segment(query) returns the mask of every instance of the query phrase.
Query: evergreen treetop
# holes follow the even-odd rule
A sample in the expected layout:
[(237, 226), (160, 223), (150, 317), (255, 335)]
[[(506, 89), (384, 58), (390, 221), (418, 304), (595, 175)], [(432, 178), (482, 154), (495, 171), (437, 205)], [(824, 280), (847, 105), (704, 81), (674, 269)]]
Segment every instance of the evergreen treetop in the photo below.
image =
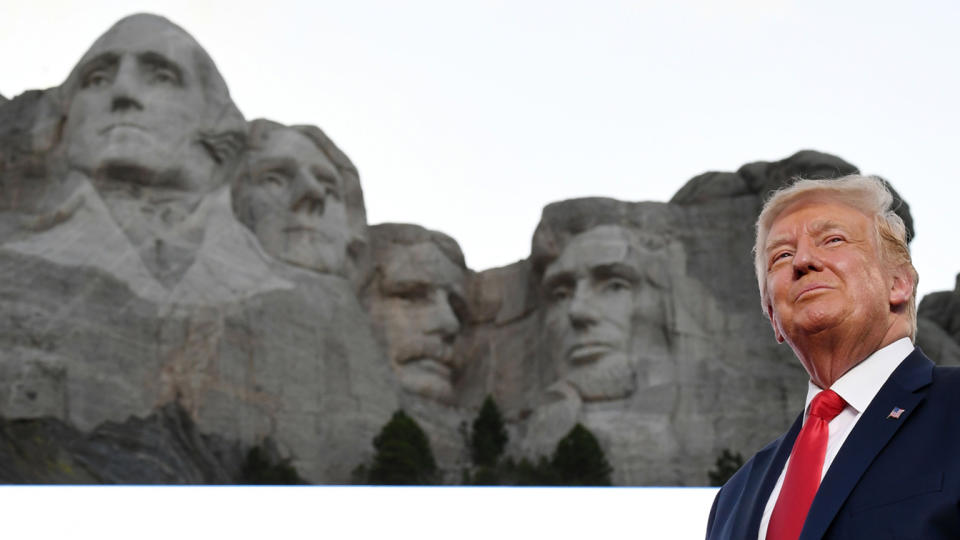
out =
[(435, 484), (437, 480), (437, 468), (428, 439), (419, 425), (402, 410), (397, 410), (373, 441), (376, 452), (372, 466), (369, 471), (368, 482), (377, 485), (424, 485)]
[(508, 437), (500, 411), (493, 399), (487, 396), (476, 418), (473, 422), (470, 441), (471, 449), (471, 457), (474, 465), (480, 467), (494, 467), (502, 456)]

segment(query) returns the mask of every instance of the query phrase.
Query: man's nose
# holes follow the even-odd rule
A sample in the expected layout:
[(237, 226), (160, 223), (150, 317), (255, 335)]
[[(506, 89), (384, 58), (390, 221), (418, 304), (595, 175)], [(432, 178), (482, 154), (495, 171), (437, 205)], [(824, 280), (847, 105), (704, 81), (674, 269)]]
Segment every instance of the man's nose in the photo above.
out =
[(295, 213), (300, 212), (322, 216), (325, 209), (324, 187), (318, 182), (310, 171), (304, 168), (300, 168), (295, 176), (291, 190), (291, 210)]
[(134, 62), (129, 58), (121, 58), (115, 78), (112, 85), (111, 112), (123, 112), (135, 110), (139, 111), (144, 109), (143, 104), (139, 97), (141, 91), (139, 77)]
[(794, 270), (794, 275), (797, 279), (811, 272), (821, 271), (823, 268), (822, 262), (819, 256), (818, 249), (810, 240), (803, 239), (799, 241), (792, 261)]
[(568, 310), (568, 316), (574, 328), (585, 328), (596, 323), (598, 319), (599, 308), (596, 304), (596, 299), (590, 286), (586, 281), (578, 281), (574, 288)]
[(450, 303), (448, 292), (442, 289), (437, 289), (430, 295), (430, 308), (428, 312), (427, 333), (441, 335), (444, 341), (451, 343), (460, 329), (460, 322), (455, 313)]

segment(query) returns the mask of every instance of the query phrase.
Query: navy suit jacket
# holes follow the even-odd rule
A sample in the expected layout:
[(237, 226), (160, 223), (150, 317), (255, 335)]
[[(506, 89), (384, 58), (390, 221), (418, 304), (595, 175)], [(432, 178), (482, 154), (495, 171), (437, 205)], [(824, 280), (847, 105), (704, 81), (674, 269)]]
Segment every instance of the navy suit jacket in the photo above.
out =
[[(960, 539), (960, 368), (936, 367), (919, 349), (915, 349), (897, 368), (882, 387), (854, 427), (829, 468), (811, 505), (800, 539)], [(720, 490), (711, 509), (706, 539), (756, 539), (764, 507), (789, 455), (802, 423), (802, 413), (788, 432), (756, 454)], [(905, 410), (897, 420), (888, 416), (895, 406)]]

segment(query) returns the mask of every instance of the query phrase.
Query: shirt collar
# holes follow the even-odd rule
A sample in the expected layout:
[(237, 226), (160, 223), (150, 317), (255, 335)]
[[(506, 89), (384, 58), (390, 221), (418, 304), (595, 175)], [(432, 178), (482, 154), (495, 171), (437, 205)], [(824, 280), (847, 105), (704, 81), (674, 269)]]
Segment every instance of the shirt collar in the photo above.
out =
[[(847, 404), (855, 409), (858, 414), (864, 411), (889, 377), (899, 365), (913, 350), (914, 346), (909, 338), (904, 337), (878, 350), (842, 375), (831, 387)], [(805, 411), (807, 411), (813, 398), (823, 389), (808, 380), (808, 390), (806, 400)]]

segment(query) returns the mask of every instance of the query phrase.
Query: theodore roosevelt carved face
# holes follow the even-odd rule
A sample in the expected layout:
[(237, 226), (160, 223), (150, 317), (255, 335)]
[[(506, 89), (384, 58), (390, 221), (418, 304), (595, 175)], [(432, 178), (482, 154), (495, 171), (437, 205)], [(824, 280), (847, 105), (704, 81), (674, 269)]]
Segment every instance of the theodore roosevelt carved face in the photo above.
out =
[(454, 398), (454, 384), (462, 367), (462, 361), (456, 353), (454, 346), (465, 318), (464, 283), (466, 273), (461, 252), (453, 240), (444, 235), (415, 226), (387, 224), (370, 227), (370, 234), (376, 268), (374, 281), (366, 295), (374, 325), (385, 343), (393, 367), (404, 389), (441, 402), (452, 402)]

